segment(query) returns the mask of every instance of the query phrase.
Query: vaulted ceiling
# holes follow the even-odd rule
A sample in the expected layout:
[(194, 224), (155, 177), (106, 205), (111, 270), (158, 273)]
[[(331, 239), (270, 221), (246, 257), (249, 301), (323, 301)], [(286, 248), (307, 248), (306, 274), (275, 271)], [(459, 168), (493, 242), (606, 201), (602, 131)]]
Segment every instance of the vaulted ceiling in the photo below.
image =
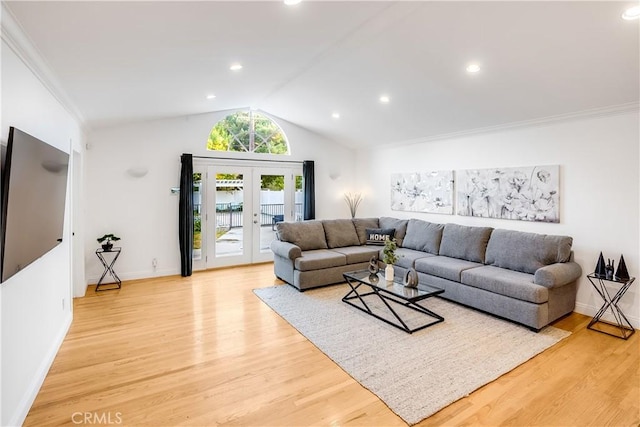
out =
[[(620, 15), (635, 2), (597, 1), (470, 2), (448, 1), (397, 2), (307, 1), (288, 7), (280, 1), (138, 2), (34, 2), (12, 1), (4, 3), (42, 56), (90, 130), (135, 121), (248, 107), (253, 107), (350, 146), (357, 147), (435, 137), (589, 111), (637, 105), (640, 91), (639, 21), (624, 21)], [(472, 75), (464, 69), (472, 62), (480, 64), (480, 71)], [(231, 71), (230, 64), (238, 62), (244, 67), (239, 71)], [(382, 94), (390, 98), (385, 105), (378, 100)]]

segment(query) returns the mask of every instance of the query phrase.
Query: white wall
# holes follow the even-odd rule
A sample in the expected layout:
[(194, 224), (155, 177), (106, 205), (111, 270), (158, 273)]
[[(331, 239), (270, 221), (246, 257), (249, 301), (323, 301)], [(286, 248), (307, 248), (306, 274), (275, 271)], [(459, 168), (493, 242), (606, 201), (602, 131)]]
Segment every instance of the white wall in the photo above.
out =
[[(639, 118), (636, 112), (577, 120), (430, 142), (417, 143), (400, 147), (359, 151), (357, 160), (359, 185), (368, 194), (362, 206), (362, 216), (378, 216), (413, 217), (433, 222), (478, 225), (540, 233), (570, 235), (574, 240), (575, 259), (582, 267), (585, 275), (593, 271), (600, 251), (607, 257), (615, 259), (617, 265), (620, 255), (624, 256), (631, 276), (640, 275), (639, 224), (640, 211), (639, 166)], [(560, 208), (561, 223), (553, 224), (404, 212), (390, 211), (390, 173), (539, 165), (559, 164), (561, 168)], [(576, 311), (590, 315), (594, 314), (602, 303), (585, 276), (579, 282)], [(640, 325), (640, 283), (635, 283), (619, 304), (637, 329)]]
[[(123, 280), (180, 273), (178, 237), (178, 195), (170, 193), (170, 188), (179, 186), (180, 158), (181, 153), (191, 153), (195, 156), (222, 156), (226, 154), (206, 151), (206, 142), (211, 129), (218, 121), (232, 112), (227, 111), (138, 123), (94, 131), (90, 135), (85, 161), (85, 182), (87, 214), (85, 219), (87, 227), (85, 246), (87, 279), (90, 283), (95, 283), (103, 271), (93, 252), (99, 246), (95, 239), (105, 233), (114, 233), (123, 239), (117, 243), (124, 248), (114, 269)], [(348, 217), (350, 213), (341, 198), (341, 182), (352, 182), (352, 165), (355, 153), (336, 143), (278, 118), (273, 118), (283, 130), (291, 145), (291, 155), (285, 159), (294, 161), (315, 160), (316, 214), (317, 218)], [(150, 171), (142, 178), (132, 178), (125, 171), (132, 167), (146, 167)], [(154, 272), (152, 258), (158, 259), (158, 266)], [(269, 156), (263, 155), (255, 158), (264, 159)], [(239, 158), (235, 152), (229, 156)]]
[[(0, 285), (1, 327), (1, 404), (0, 425), (20, 425), (33, 402), (72, 320), (71, 240), (70, 201), (71, 185), (68, 185), (65, 212), (63, 242), (52, 250)], [(2, 143), (6, 144), (10, 126), (14, 126), (68, 153), (73, 149), (82, 152), (83, 136), (78, 124), (3, 40), (1, 48), (2, 112), (0, 131)]]

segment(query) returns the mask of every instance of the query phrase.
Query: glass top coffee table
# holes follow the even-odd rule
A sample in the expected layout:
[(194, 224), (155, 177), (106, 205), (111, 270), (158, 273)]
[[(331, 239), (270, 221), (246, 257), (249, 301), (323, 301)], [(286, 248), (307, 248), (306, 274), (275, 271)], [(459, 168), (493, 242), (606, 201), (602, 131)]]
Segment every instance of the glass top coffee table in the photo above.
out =
[[(362, 311), (410, 334), (433, 325), (444, 321), (443, 317), (418, 304), (418, 302), (443, 293), (443, 289), (432, 287), (413, 288), (405, 287), (399, 277), (392, 282), (387, 282), (382, 272), (373, 274), (366, 270), (343, 273), (343, 275), (351, 289), (342, 299), (342, 301)], [(407, 311), (407, 309), (420, 313), (422, 318), (427, 317), (428, 323), (420, 322), (416, 325), (416, 319), (410, 318), (411, 311)], [(394, 304), (397, 309), (393, 308)]]

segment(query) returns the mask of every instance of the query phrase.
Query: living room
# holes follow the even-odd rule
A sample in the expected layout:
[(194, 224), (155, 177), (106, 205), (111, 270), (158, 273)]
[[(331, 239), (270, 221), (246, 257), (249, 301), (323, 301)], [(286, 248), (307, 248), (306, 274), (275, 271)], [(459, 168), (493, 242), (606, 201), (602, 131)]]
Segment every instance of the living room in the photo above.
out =
[[(585, 276), (594, 269), (600, 251), (617, 262), (623, 254), (632, 277), (637, 275), (640, 258), (640, 204), (638, 90), (638, 21), (625, 21), (619, 17), (633, 2), (574, 2), (581, 19), (567, 25), (566, 32), (591, 40), (608, 40), (572, 49), (571, 39), (542, 38), (528, 50), (487, 51), (488, 59), (478, 58), (487, 67), (472, 77), (465, 72), (466, 52), (459, 52), (458, 92), (443, 103), (421, 107), (441, 78), (454, 79), (417, 68), (406, 71), (407, 79), (425, 85), (414, 93), (393, 91), (394, 81), (371, 89), (372, 105), (357, 126), (349, 124), (349, 112), (343, 109), (338, 120), (326, 115), (326, 129), (306, 125), (306, 116), (286, 116), (277, 109), (286, 100), (318, 105), (303, 114), (316, 115), (329, 103), (323, 95), (308, 91), (304, 68), (320, 62), (318, 74), (340, 68), (342, 61), (329, 68), (325, 63), (358, 51), (359, 42), (378, 33), (374, 26), (342, 40), (351, 50), (325, 53), (303, 58), (295, 71), (284, 71), (290, 78), (283, 91), (259, 109), (276, 121), (289, 140), (292, 161), (315, 161), (316, 218), (350, 218), (349, 210), (342, 197), (347, 190), (364, 195), (357, 216), (418, 217), (427, 221), (500, 228), (573, 237), (574, 260), (582, 267), (583, 277), (579, 280), (575, 312), (593, 317), (602, 303)], [(180, 271), (178, 244), (178, 197), (170, 191), (179, 184), (181, 153), (212, 157), (205, 144), (212, 127), (231, 112), (252, 106), (249, 95), (232, 109), (205, 101), (205, 87), (197, 105), (171, 115), (163, 114), (109, 124), (109, 117), (93, 128), (78, 118), (94, 112), (78, 108), (78, 98), (67, 94), (84, 84), (80, 75), (57, 75), (55, 54), (80, 47), (46, 44), (47, 27), (37, 20), (44, 5), (2, 2), (2, 145), (6, 144), (11, 125), (71, 154), (72, 183), (67, 198), (63, 243), (2, 285), (2, 425), (22, 424), (74, 319), (73, 298), (89, 293), (103, 270), (95, 255), (97, 236), (115, 231), (122, 239), (123, 254), (117, 265), (118, 274), (126, 281), (178, 275)], [(547, 223), (393, 211), (389, 205), (390, 175), (399, 172), (454, 170), (527, 166), (531, 165), (560, 165), (560, 222)], [(377, 6), (363, 5), (362, 22), (391, 24), (418, 10), (382, 3)], [(518, 59), (518, 66), (502, 71), (502, 77), (538, 67), (529, 73), (540, 80), (516, 78), (504, 81), (506, 92), (490, 92), (491, 74), (509, 58)], [(636, 329), (640, 326), (640, 293), (635, 283), (619, 304)], [(115, 111), (128, 109), (125, 93), (92, 93), (87, 86), (84, 94), (111, 105)], [(568, 71), (553, 75), (566, 52), (577, 54)], [(523, 97), (520, 88), (541, 84), (537, 96)], [(529, 19), (548, 15), (547, 9), (531, 6)], [(149, 171), (138, 179), (125, 172), (138, 166)], [(95, 67), (96, 84), (109, 77), (104, 68)], [(381, 89), (389, 91), (389, 105), (378, 104)], [(360, 13), (358, 4), (336, 5), (348, 7), (346, 15)], [(494, 110), (497, 121), (485, 122), (483, 112)], [(428, 45), (423, 54), (437, 56), (438, 46)], [(575, 100), (578, 107), (563, 111), (566, 101)], [(65, 12), (92, 2), (65, 5)], [(533, 113), (518, 116), (516, 105)], [(277, 76), (270, 92), (287, 77)], [(617, 35), (602, 35), (615, 24)], [(382, 62), (394, 63), (397, 58), (390, 54)], [(601, 26), (590, 32), (591, 18)], [(433, 2), (420, 2), (412, 7), (427, 7)], [(610, 64), (594, 71), (585, 67)], [(131, 63), (132, 75), (141, 63)], [(447, 79), (443, 92), (454, 86)], [(557, 86), (567, 85), (566, 91), (554, 91)], [(613, 17), (604, 25), (605, 11)], [(303, 2), (295, 7), (320, 6)], [(214, 103), (224, 98), (221, 88)], [(334, 34), (326, 44), (338, 43)], [(319, 29), (316, 34), (319, 39), (327, 30)], [(341, 80), (329, 72), (326, 79)], [(242, 72), (252, 72), (249, 62)], [(448, 117), (438, 114), (447, 107)], [(606, 44), (621, 39), (625, 44)], [(341, 127), (353, 128), (346, 135)], [(113, 43), (114, 52), (123, 44)], [(354, 107), (351, 116), (361, 115)], [(358, 97), (353, 105), (365, 103)], [(290, 91), (298, 97), (284, 97)], [(51, 12), (61, 5), (52, 3)], [(500, 7), (516, 7), (506, 2)]]

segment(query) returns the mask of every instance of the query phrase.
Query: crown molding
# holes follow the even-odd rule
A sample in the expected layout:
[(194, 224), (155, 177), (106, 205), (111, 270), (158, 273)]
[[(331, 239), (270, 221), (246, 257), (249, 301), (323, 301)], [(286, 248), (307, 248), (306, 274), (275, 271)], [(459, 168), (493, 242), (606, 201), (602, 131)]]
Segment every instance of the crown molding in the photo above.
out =
[(631, 102), (628, 103), (592, 109), (528, 120), (514, 122), (474, 129), (407, 140), (386, 144), (383, 146), (390, 146), (410, 145), (429, 142), (479, 135), (510, 130), (547, 126), (553, 124), (589, 118), (594, 118), (618, 115), (634, 112), (640, 112), (640, 102)]
[(50, 66), (34, 44), (30, 39), (8, 6), (3, 2), (1, 2), (0, 20), (1, 38), (6, 44), (18, 57), (36, 77), (51, 94), (78, 123), (81, 129), (86, 133), (88, 130), (85, 119), (80, 111), (69, 97)]

